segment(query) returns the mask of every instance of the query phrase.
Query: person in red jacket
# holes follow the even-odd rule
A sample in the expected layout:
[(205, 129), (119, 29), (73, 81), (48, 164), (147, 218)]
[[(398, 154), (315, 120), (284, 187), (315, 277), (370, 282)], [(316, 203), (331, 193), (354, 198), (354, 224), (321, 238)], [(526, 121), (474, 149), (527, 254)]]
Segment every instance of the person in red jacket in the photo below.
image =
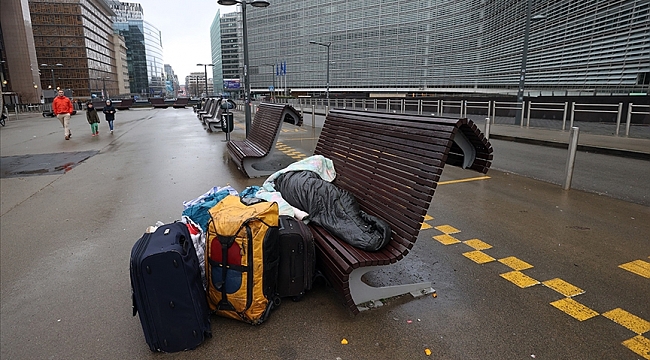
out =
[(65, 140), (69, 140), (72, 134), (71, 133), (69, 125), (70, 117), (73, 111), (73, 107), (72, 103), (69, 98), (66, 97), (63, 90), (58, 90), (58, 96), (53, 100), (52, 107), (53, 112), (57, 117), (60, 121), (64, 129), (65, 136)]

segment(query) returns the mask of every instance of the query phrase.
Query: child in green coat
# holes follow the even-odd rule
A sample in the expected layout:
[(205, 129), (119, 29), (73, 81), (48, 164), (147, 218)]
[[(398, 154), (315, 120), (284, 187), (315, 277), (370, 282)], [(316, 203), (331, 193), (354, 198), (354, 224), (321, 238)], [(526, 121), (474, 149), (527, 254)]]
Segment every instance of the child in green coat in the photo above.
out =
[(100, 122), (98, 114), (92, 103), (93, 102), (88, 102), (86, 112), (87, 120), (91, 127), (92, 135), (93, 137), (99, 135), (98, 127), (99, 122)]

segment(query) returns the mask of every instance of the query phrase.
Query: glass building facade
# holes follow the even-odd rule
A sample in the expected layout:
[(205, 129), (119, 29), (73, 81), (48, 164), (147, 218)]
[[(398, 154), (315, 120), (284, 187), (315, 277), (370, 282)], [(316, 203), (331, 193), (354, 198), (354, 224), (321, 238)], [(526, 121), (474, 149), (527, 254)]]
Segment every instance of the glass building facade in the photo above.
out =
[(127, 62), (129, 71), (130, 89), (132, 93), (150, 96), (166, 96), (166, 90), (161, 32), (154, 26), (143, 19), (143, 10), (140, 4), (134, 3), (118, 2), (111, 6), (116, 15), (114, 19), (113, 28), (124, 37), (127, 50)]
[[(330, 78), (331, 91), (424, 92), (444, 91), (513, 94), (517, 92), (522, 65), (523, 41), (526, 27), (527, 1), (515, 0), (321, 0), (307, 1), (275, 0), (266, 8), (247, 7), (251, 84), (254, 91), (264, 92), (272, 82), (272, 75), (265, 71), (253, 71), (269, 63), (286, 62), (286, 83), (295, 92), (325, 91), (328, 48), (308, 42), (331, 43)], [(648, 92), (650, 81), (650, 0), (530, 0), (531, 16), (526, 74), (526, 88), (546, 92), (608, 92), (616, 94), (635, 92)]]
[(233, 12), (222, 15), (220, 24), (221, 32), (221, 57), (222, 61), (221, 66), (222, 68), (224, 93), (228, 96), (239, 98), (243, 92), (243, 64), (242, 41), (243, 31), (241, 13), (237, 12)]
[(30, 0), (29, 2), (35, 47), (41, 73), (41, 84), (44, 89), (55, 87), (71, 89), (74, 97), (88, 97), (90, 93), (105, 87), (109, 94), (118, 94), (117, 74), (111, 18), (114, 14), (105, 0)]
[(211, 56), (211, 62), (214, 66), (212, 68), (212, 74), (214, 90), (215, 94), (223, 93), (223, 68), (221, 42), (221, 28), (220, 11), (217, 11), (210, 28)]

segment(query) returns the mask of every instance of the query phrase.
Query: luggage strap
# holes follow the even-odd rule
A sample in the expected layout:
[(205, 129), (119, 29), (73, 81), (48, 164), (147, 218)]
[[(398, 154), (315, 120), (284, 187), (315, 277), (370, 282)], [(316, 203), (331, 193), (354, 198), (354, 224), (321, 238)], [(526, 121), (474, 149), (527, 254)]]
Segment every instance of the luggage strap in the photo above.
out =
[(217, 236), (218, 239), (221, 245), (222, 253), (222, 282), (221, 289), (222, 297), (217, 306), (217, 310), (221, 310), (234, 311), (235, 309), (233, 305), (227, 300), (226, 286), (225, 286), (228, 267), (228, 249), (234, 242), (237, 235), (237, 234), (231, 236)]

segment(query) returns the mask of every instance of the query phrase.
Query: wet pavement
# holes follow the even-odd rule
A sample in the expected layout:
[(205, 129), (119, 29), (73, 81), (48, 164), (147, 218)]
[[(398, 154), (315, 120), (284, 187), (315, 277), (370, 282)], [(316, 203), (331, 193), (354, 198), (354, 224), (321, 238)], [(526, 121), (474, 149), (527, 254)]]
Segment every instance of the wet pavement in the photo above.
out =
[[(320, 283), (299, 302), (284, 301), (264, 325), (256, 326), (212, 316), (213, 337), (193, 351), (162, 356), (148, 351), (138, 317), (132, 317), (128, 262), (132, 244), (156, 221), (170, 222), (180, 217), (183, 201), (193, 199), (214, 186), (231, 185), (240, 191), (249, 185), (260, 185), (265, 178), (247, 179), (228, 158), (224, 133), (206, 133), (190, 109), (135, 109), (117, 112), (116, 133), (108, 135), (105, 121), (100, 124), (100, 137), (92, 137), (83, 113), (72, 117), (73, 140), (65, 141), (58, 119), (24, 116), (0, 129), (0, 156), (4, 157), (98, 151), (63, 174), (0, 178), (0, 257), (1, 291), (0, 359), (131, 359), (135, 358), (250, 359), (650, 359), (650, 269), (650, 207), (577, 190), (564, 191), (559, 186), (506, 172), (490, 170), (488, 179), (476, 179), (477, 174), (447, 166), (413, 252), (395, 265), (365, 279), (375, 285), (431, 280), (438, 295), (414, 299), (407, 296), (386, 301), (385, 306), (351, 316), (333, 290)], [(276, 156), (283, 161), (311, 155), (321, 124), (307, 115), (302, 129), (285, 123), (279, 140), (283, 149)], [(233, 139), (244, 138), (243, 114), (236, 111)]]

